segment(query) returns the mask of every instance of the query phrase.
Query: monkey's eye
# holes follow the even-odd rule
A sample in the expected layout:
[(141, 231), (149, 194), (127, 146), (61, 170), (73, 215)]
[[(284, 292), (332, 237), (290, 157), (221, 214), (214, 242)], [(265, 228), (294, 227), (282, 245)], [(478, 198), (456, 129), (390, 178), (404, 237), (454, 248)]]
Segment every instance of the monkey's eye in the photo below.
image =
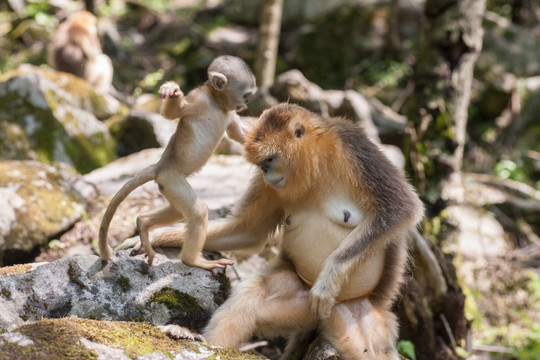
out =
[(251, 98), (250, 100), (250, 96), (249, 94), (245, 94), (243, 97), (242, 102), (245, 106), (246, 105), (250, 102)]
[(305, 129), (303, 125), (299, 124), (297, 124), (295, 125), (294, 136), (296, 138), (301, 138), (303, 137), (305, 133)]

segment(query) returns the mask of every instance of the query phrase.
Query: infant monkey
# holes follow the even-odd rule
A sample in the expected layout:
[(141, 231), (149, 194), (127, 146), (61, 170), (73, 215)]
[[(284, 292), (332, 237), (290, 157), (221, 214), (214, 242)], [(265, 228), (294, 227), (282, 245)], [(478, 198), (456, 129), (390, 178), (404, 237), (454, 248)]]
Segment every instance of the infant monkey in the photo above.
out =
[(189, 92), (185, 98), (177, 83), (167, 82), (160, 87), (159, 94), (162, 99), (161, 115), (168, 119), (180, 118), (176, 131), (170, 140), (160, 160), (155, 164), (148, 167), (126, 183), (112, 199), (103, 217), (99, 232), (99, 245), (101, 258), (104, 263), (113, 255), (107, 241), (107, 234), (110, 223), (117, 208), (127, 195), (146, 182), (153, 180), (157, 183), (160, 191), (170, 204), (163, 208), (138, 216), (137, 225), (141, 242), (140, 251), (144, 250), (148, 258), (148, 264), (152, 264), (155, 254), (149, 240), (149, 231), (154, 228), (171, 224), (181, 220), (186, 222), (186, 239), (180, 255), (181, 261), (190, 266), (195, 266), (211, 271), (216, 268), (223, 268), (234, 263), (227, 259), (211, 261), (203, 258), (201, 252), (206, 239), (206, 233), (208, 209), (205, 203), (198, 198), (186, 179), (191, 174), (199, 170), (206, 163), (226, 131), (230, 138), (244, 144), (244, 135), (236, 111), (243, 110), (256, 90), (256, 80), (250, 68), (242, 59), (231, 56), (219, 56), (208, 66), (208, 79), (205, 84)]

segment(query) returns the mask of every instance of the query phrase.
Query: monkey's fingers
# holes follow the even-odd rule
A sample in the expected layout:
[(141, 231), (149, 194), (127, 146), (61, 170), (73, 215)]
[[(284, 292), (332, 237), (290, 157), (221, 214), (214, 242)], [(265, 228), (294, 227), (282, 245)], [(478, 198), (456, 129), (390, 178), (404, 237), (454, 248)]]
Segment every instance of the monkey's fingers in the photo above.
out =
[(327, 295), (323, 294), (317, 294), (318, 292), (314, 286), (310, 292), (310, 307), (311, 313), (315, 316), (320, 319), (325, 319), (329, 317), (335, 304), (335, 299)]
[(155, 254), (155, 252), (153, 251), (148, 252), (148, 250), (145, 255), (147, 259), (148, 265), (151, 266), (152, 266), (154, 260)]
[(216, 260), (207, 260), (203, 258), (201, 258), (188, 265), (191, 266), (198, 267), (205, 270), (210, 271), (213, 276), (217, 276), (213, 270), (221, 268), (222, 269), (230, 265), (234, 265), (234, 261), (224, 258)]
[(159, 95), (161, 99), (175, 98), (181, 96), (183, 96), (183, 93), (180, 88), (179, 85), (173, 82), (167, 82), (161, 86), (159, 90)]

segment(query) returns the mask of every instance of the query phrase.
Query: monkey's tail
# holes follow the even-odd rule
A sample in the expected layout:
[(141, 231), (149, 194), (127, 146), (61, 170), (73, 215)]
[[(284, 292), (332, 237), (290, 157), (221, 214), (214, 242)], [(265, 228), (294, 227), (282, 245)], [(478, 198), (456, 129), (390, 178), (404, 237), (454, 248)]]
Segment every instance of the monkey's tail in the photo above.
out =
[(145, 183), (155, 179), (157, 175), (157, 170), (156, 163), (144, 169), (137, 175), (124, 184), (124, 185), (114, 196), (108, 206), (102, 219), (99, 231), (99, 249), (102, 262), (105, 262), (112, 257), (112, 249), (108, 246), (107, 237), (108, 229), (116, 210), (122, 201), (134, 190)]

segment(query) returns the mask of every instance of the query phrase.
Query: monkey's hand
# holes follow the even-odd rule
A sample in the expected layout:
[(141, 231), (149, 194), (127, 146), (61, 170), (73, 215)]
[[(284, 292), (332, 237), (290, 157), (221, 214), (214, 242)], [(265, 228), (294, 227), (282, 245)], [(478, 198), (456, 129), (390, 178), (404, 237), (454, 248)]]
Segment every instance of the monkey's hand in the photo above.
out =
[(169, 81), (160, 86), (159, 95), (161, 99), (165, 99), (176, 98), (183, 96), (183, 93), (180, 88), (178, 84), (172, 81)]
[(309, 297), (311, 313), (319, 319), (325, 319), (329, 317), (335, 304), (335, 297), (331, 288), (325, 285), (325, 283), (319, 279), (315, 283), (313, 287), (311, 288)]

